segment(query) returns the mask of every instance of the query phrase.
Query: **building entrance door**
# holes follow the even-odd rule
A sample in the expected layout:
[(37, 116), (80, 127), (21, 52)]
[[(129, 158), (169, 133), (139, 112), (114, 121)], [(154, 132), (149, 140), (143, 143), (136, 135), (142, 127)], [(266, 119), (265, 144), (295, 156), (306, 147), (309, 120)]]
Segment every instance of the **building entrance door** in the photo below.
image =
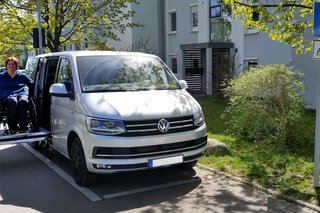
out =
[(226, 79), (230, 79), (233, 75), (233, 63), (230, 57), (230, 49), (228, 48), (212, 48), (212, 94), (218, 96), (223, 96), (222, 91), (223, 87), (223, 83)]
[(184, 51), (185, 75), (185, 80), (187, 81), (188, 85), (188, 91), (193, 94), (202, 94), (203, 82), (204, 77), (202, 76), (204, 75), (205, 49), (185, 49)]

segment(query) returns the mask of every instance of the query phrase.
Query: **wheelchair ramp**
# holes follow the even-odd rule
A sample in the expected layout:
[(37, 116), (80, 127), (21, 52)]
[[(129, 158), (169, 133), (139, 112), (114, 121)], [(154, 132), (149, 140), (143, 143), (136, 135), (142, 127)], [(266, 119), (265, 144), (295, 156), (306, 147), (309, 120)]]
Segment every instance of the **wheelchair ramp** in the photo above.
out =
[(48, 135), (48, 132), (42, 131), (38, 131), (40, 132), (35, 132), (19, 133), (8, 135), (0, 135), (0, 145), (7, 144), (13, 144), (28, 143), (37, 142), (45, 140)]

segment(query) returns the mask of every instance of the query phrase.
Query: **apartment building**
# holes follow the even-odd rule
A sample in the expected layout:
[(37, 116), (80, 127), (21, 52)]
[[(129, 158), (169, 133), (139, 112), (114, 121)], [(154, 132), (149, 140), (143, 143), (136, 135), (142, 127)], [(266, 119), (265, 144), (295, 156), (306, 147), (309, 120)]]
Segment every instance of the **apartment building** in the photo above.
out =
[[(166, 62), (179, 79), (186, 79), (190, 88), (190, 92), (194, 93), (212, 95), (217, 95), (221, 94), (221, 82), (227, 77), (253, 66), (268, 64), (286, 64), (304, 72), (306, 89), (305, 98), (306, 107), (311, 108), (316, 107), (317, 74), (320, 70), (319, 61), (312, 60), (312, 54), (296, 55), (294, 49), (284, 43), (273, 41), (269, 39), (267, 34), (257, 30), (244, 28), (240, 20), (235, 20), (231, 18), (231, 10), (218, 0), (141, 0), (139, 5), (132, 4), (131, 9), (135, 11), (136, 15), (131, 21), (143, 23), (145, 27), (130, 29), (130, 32), (126, 34), (129, 38), (122, 41), (121, 45), (126, 44), (123, 41), (129, 41), (133, 43), (140, 41), (148, 41), (149, 48)], [(120, 49), (116, 43), (112, 43), (115, 49)], [(126, 45), (131, 46), (128, 42)], [(308, 36), (311, 36), (310, 31)]]
[[(134, 10), (136, 14), (131, 21), (142, 23), (144, 27), (129, 29), (123, 34), (118, 33), (121, 41), (110, 41), (109, 45), (113, 46), (117, 50), (129, 50), (147, 52), (156, 54), (165, 61), (179, 79), (185, 79), (188, 83), (190, 92), (196, 94), (221, 95), (221, 84), (223, 80), (252, 66), (268, 64), (285, 64), (299, 70), (305, 74), (305, 104), (307, 108), (316, 108), (316, 101), (317, 87), (320, 83), (318, 76), (320, 69), (319, 61), (313, 60), (311, 53), (302, 55), (296, 55), (295, 50), (286, 44), (270, 40), (267, 34), (257, 30), (244, 28), (240, 20), (234, 20), (231, 16), (231, 10), (223, 4), (221, 0), (140, 0), (140, 4), (130, 4), (127, 10)], [(76, 50), (75, 45), (64, 50)], [(312, 39), (312, 33), (307, 31), (306, 35)]]
[[(139, 21), (146, 25), (143, 30), (137, 28), (132, 30), (134, 40), (143, 38), (148, 39), (159, 47), (158, 51), (159, 55), (170, 67), (179, 79), (186, 79), (189, 85), (191, 92), (212, 95), (220, 92), (219, 86), (222, 80), (222, 76), (229, 75), (233, 72), (231, 60), (234, 56), (235, 49), (234, 44), (231, 40), (231, 22), (227, 19), (228, 12), (224, 5), (216, 3), (213, 5), (213, 1), (205, 0), (200, 1), (192, 0), (166, 0), (152, 1), (142, 0), (139, 5), (132, 5), (132, 9), (137, 12), (133, 21)], [(147, 19), (147, 23), (142, 21)], [(149, 33), (155, 33), (155, 36)], [(145, 4), (149, 5), (147, 8)]]

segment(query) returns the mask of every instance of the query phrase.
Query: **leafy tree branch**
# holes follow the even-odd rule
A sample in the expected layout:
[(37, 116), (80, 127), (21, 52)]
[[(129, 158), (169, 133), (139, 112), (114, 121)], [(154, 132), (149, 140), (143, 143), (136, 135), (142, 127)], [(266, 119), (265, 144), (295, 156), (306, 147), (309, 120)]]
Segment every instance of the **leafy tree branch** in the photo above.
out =
[[(234, 18), (240, 18), (245, 28), (258, 29), (269, 34), (269, 38), (276, 41), (285, 42), (295, 48), (297, 53), (303, 53), (311, 51), (313, 39), (306, 36), (306, 32), (312, 33), (313, 21), (313, 0), (298, 0), (294, 1), (290, 0), (281, 0), (276, 3), (274, 1), (270, 2), (266, 0), (256, 0), (250, 1), (246, 0), (242, 1), (236, 0), (224, 0), (224, 3), (232, 8)], [(259, 19), (257, 20), (253, 18), (254, 14), (259, 14)]]
[[(61, 47), (75, 44), (79, 44), (87, 42), (94, 44), (96, 41), (105, 42), (109, 40), (119, 40), (117, 31), (121, 33), (125, 32), (127, 28), (141, 26), (141, 24), (128, 21), (135, 14), (127, 6), (132, 3), (138, 4), (138, 0), (48, 0), (41, 0), (41, 10), (42, 26), (45, 30), (47, 48), (52, 52), (59, 51)], [(37, 0), (2, 0), (0, 3), (0, 28), (1, 32), (6, 32), (6, 35), (0, 35), (0, 44), (11, 48), (8, 41), (13, 40), (14, 42), (31, 46), (32, 42), (32, 28), (38, 28), (36, 16), (36, 10)]]

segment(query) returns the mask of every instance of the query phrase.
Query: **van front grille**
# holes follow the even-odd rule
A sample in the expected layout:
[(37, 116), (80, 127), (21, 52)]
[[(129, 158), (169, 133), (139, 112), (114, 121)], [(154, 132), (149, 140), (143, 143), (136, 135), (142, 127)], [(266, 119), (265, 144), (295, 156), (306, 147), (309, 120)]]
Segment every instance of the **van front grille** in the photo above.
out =
[(194, 124), (193, 115), (189, 116), (178, 117), (172, 118), (164, 118), (169, 124), (169, 129), (168, 131), (164, 133), (159, 130), (158, 125), (158, 124), (161, 119), (144, 120), (136, 121), (124, 121), (126, 128), (127, 132), (121, 135), (124, 136), (143, 136), (150, 135), (167, 134), (181, 132), (188, 131), (196, 129), (196, 127)]
[(136, 147), (94, 147), (93, 152), (93, 158), (99, 158), (118, 159), (137, 158), (154, 156), (164, 154), (169, 154), (180, 153), (184, 151), (189, 151), (198, 149), (207, 145), (207, 136), (193, 140), (186, 141), (174, 143), (155, 145)]

